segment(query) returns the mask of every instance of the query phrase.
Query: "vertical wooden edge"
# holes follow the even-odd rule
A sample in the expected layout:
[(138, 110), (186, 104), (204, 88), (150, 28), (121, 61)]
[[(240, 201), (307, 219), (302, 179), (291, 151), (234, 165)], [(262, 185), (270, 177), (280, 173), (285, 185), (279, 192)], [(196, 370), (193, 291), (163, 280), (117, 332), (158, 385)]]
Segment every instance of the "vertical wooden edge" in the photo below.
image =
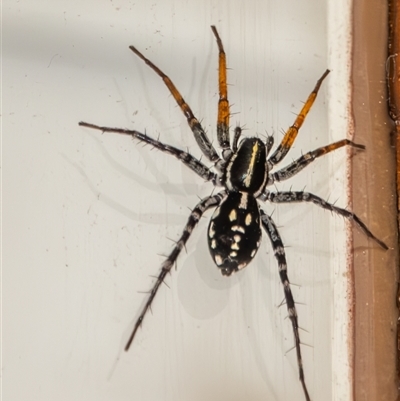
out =
[[(392, 137), (392, 143), (396, 150), (396, 175), (397, 205), (397, 212), (398, 234), (400, 231), (400, 3), (396, 0), (389, 0), (388, 5), (388, 56), (386, 68), (386, 74), (388, 93), (388, 105), (389, 115), (393, 122)], [(398, 310), (397, 331), (397, 385), (400, 386), (400, 294), (400, 286), (398, 283), (397, 296), (397, 306)], [(396, 399), (400, 400), (400, 394)], [(396, 239), (398, 244), (399, 238)]]
[(395, 182), (395, 157), (390, 134), (393, 126), (388, 114), (386, 80), (388, 28), (388, 4), (379, 0), (353, 0), (353, 28), (352, 107), (355, 131), (353, 140), (366, 146), (366, 152), (351, 155), (351, 191), (352, 209), (367, 225), (375, 235), (384, 241), (390, 248), (388, 252), (384, 250), (357, 229), (353, 227), (354, 249), (353, 259), (355, 290), (355, 350), (354, 369), (355, 379), (354, 388), (355, 400), (388, 401), (397, 399), (396, 366), (396, 324), (397, 320), (396, 299), (398, 275), (397, 262), (397, 241)]

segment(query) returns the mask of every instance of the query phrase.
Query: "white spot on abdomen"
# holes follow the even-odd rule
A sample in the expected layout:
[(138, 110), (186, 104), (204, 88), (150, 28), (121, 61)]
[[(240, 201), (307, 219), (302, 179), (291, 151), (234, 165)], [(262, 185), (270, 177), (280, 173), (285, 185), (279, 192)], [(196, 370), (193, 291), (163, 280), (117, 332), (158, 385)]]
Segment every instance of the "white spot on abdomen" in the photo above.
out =
[(248, 199), (248, 193), (244, 192), (241, 193), (241, 198), (239, 206), (239, 208), (243, 209), (247, 209)]
[(209, 238), (213, 238), (215, 234), (214, 226), (214, 222), (213, 221), (210, 223), (209, 232)]
[(235, 209), (232, 209), (232, 210), (229, 215), (230, 222), (231, 221), (233, 221), (237, 219), (237, 213)]
[(231, 230), (234, 231), (240, 232), (244, 234), (245, 233), (245, 229), (242, 227), (238, 225), (233, 225), (235, 226), (232, 226)]
[(222, 265), (223, 261), (222, 257), (219, 255), (215, 255), (215, 261), (217, 265), (218, 266)]
[(249, 212), (246, 216), (245, 221), (246, 226), (249, 226), (251, 224), (252, 220), (252, 216)]

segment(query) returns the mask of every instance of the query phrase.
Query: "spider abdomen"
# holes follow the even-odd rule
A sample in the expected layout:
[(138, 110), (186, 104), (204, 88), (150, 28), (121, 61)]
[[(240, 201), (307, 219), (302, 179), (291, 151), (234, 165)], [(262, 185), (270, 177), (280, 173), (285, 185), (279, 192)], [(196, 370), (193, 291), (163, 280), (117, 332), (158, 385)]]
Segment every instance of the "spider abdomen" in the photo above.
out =
[(208, 242), (210, 253), (218, 268), (220, 268), (223, 275), (231, 275), (232, 273), (244, 268), (254, 257), (259, 247), (261, 235), (259, 207), (255, 198), (251, 193), (243, 192), (228, 192), (226, 197), (216, 209), (210, 221), (208, 232)]

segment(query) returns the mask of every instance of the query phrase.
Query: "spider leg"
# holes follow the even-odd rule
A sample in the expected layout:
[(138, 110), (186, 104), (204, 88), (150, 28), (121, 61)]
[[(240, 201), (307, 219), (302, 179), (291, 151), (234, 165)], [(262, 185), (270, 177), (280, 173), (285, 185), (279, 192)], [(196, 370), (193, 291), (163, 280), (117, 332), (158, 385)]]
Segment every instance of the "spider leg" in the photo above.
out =
[(296, 160), (289, 165), (275, 172), (270, 174), (268, 185), (272, 184), (276, 181), (280, 182), (290, 178), (299, 172), (307, 166), (317, 158), (322, 156), (339, 148), (348, 145), (358, 149), (365, 149), (364, 145), (357, 144), (349, 140), (346, 139), (321, 147), (313, 151), (306, 153)]
[(227, 86), (227, 77), (226, 56), (221, 39), (215, 26), (210, 26), (216, 39), (219, 51), (219, 97), (218, 108), (217, 131), (217, 136), (219, 144), (223, 151), (222, 153), (224, 160), (228, 159), (232, 153), (230, 148), (229, 127), (229, 119), (230, 115)]
[(330, 211), (338, 214), (350, 220), (353, 220), (361, 229), (365, 235), (373, 240), (381, 247), (386, 250), (388, 250), (388, 246), (382, 241), (377, 238), (367, 227), (360, 219), (357, 215), (344, 209), (337, 207), (329, 203), (317, 196), (311, 193), (300, 191), (294, 192), (290, 191), (286, 192), (267, 193), (266, 199), (274, 203), (286, 203), (307, 202), (311, 202), (318, 206)]
[(310, 401), (310, 399), (305, 381), (301, 351), (301, 347), (298, 322), (298, 317), (292, 292), (291, 291), (290, 284), (287, 273), (287, 263), (283, 244), (280, 235), (274, 222), (271, 217), (266, 214), (263, 210), (260, 210), (262, 226), (267, 233), (270, 239), (275, 257), (278, 263), (279, 273), (284, 288), (284, 292), (289, 319), (291, 320), (294, 336), (299, 375), (299, 379), (302, 385), (305, 396), (307, 401)]
[(300, 112), (296, 118), (294, 123), (286, 132), (279, 146), (278, 147), (268, 160), (268, 162), (274, 165), (280, 162), (286, 155), (292, 146), (303, 123), (314, 102), (316, 98), (321, 85), (323, 81), (329, 73), (331, 71), (326, 70), (317, 83)]
[(242, 131), (241, 127), (237, 126), (234, 131), (234, 136), (233, 140), (232, 147), (233, 152), (237, 152), (238, 146), (238, 142), (241, 135)]
[(218, 181), (218, 176), (197, 159), (188, 153), (169, 145), (163, 143), (137, 131), (117, 128), (112, 128), (99, 126), (89, 123), (83, 122), (79, 122), (79, 125), (90, 128), (99, 130), (103, 132), (112, 132), (127, 135), (137, 139), (142, 142), (150, 145), (164, 152), (174, 156), (206, 181), (212, 181), (216, 186)]
[(125, 347), (125, 351), (128, 351), (138, 329), (142, 324), (145, 317), (155, 297), (160, 286), (164, 281), (166, 276), (171, 270), (195, 227), (206, 210), (219, 204), (225, 195), (225, 190), (216, 195), (207, 197), (200, 201), (196, 206), (191, 213), (181, 236), (174, 248), (162, 265), (160, 272), (150, 292), (146, 302), (140, 313), (130, 337)]
[(128, 47), (161, 77), (167, 87), (185, 116), (192, 131), (198, 145), (205, 156), (211, 161), (215, 163), (220, 162), (220, 159), (215, 149), (211, 143), (200, 123), (194, 115), (191, 109), (173, 83), (169, 77), (156, 66), (133, 46)]

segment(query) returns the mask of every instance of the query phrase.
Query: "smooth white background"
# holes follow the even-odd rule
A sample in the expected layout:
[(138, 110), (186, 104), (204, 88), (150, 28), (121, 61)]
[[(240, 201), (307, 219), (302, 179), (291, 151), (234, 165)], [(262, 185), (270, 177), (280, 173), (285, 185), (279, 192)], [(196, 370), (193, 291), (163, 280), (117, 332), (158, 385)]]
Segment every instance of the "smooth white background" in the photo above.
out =
[[(185, 119), (160, 79), (127, 48), (132, 43), (170, 76), (214, 141), (217, 106), (217, 47), (209, 25), (216, 24), (223, 41), (228, 58), (232, 125), (245, 125), (247, 135), (274, 134), (277, 144), (324, 70), (328, 68), (326, 4), (321, 0), (262, 1), (83, 1), (3, 1), (3, 352), (3, 400), (149, 400), (303, 400), (293, 343), (293, 336), (285, 305), (276, 262), (266, 235), (254, 262), (236, 277), (222, 278), (209, 256), (206, 242), (207, 214), (194, 233), (166, 285), (162, 287), (129, 353), (122, 351), (146, 294), (164, 258), (181, 232), (192, 207), (212, 190), (212, 185), (203, 181), (173, 158), (114, 134), (105, 134), (77, 127), (80, 120), (111, 126), (134, 128), (201, 157)], [(288, 267), (299, 316), (306, 379), (313, 401), (331, 398), (331, 231), (328, 226), (337, 218), (311, 205), (264, 205), (266, 211), (273, 214), (286, 247)], [(345, 200), (332, 195), (328, 177), (345, 162), (345, 151), (333, 165), (331, 156), (319, 160), (278, 189), (308, 190), (343, 207)], [(321, 92), (284, 166), (307, 151), (331, 142), (327, 121), (327, 82)], [(336, 79), (334, 71), (327, 80)]]

